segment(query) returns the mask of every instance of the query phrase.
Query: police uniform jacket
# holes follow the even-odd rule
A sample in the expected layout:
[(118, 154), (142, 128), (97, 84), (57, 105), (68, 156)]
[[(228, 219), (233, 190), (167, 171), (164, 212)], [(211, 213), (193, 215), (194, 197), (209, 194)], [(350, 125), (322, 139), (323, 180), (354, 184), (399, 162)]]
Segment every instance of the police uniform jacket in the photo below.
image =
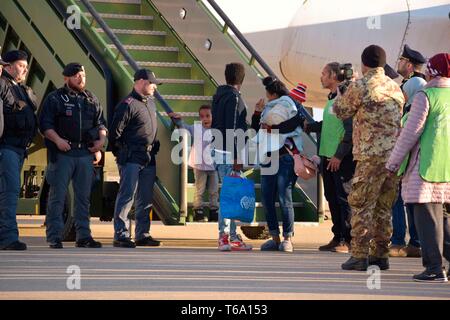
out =
[(109, 144), (113, 153), (118, 157), (125, 151), (125, 162), (137, 163), (142, 165), (155, 164), (155, 158), (154, 156), (157, 151), (153, 150), (157, 131), (156, 107), (153, 98), (141, 96), (134, 90), (116, 107), (111, 125), (109, 129)]
[[(50, 93), (46, 98), (43, 104), (40, 116), (40, 130), (43, 135), (46, 130), (53, 129), (62, 138), (68, 140), (72, 150), (81, 150), (78, 152), (68, 154), (68, 155), (79, 156), (83, 156), (90, 153), (87, 148), (91, 146), (92, 142), (99, 139), (99, 130), (106, 130), (106, 123), (103, 114), (102, 108), (97, 97), (87, 90), (80, 92), (74, 91), (66, 85)], [(56, 145), (46, 138), (46, 145), (53, 150), (57, 150)]]
[(3, 105), (2, 116), (0, 120), (3, 124), (3, 131), (0, 140), (0, 146), (16, 151), (20, 154), (24, 154), (26, 149), (31, 143), (37, 132), (37, 119), (35, 114), (37, 107), (36, 97), (30, 88), (22, 84), (16, 83), (6, 70), (3, 70), (2, 77), (0, 80), (0, 98)]

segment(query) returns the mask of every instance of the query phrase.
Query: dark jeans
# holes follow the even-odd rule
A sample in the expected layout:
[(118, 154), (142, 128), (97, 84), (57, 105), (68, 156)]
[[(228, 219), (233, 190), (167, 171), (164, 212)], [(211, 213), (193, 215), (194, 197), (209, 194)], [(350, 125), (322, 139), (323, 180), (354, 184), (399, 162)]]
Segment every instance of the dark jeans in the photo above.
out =
[(417, 229), (422, 247), (422, 262), (427, 271), (433, 273), (441, 272), (443, 267), (443, 257), (450, 262), (450, 218), (448, 213), (444, 212), (442, 204), (430, 203), (426, 203), (424, 204), (414, 204), (414, 216)]
[(93, 163), (93, 156), (89, 155), (81, 157), (69, 156), (64, 154), (58, 153), (56, 162), (49, 163), (46, 173), (46, 179), (50, 186), (48, 201), (48, 207), (46, 217), (46, 233), (48, 242), (62, 241), (64, 225), (63, 214), (66, 196), (70, 182), (72, 181), (74, 192), (74, 217), (76, 229), (76, 236), (77, 240), (84, 239), (91, 237), (90, 222), (89, 218), (91, 189), (94, 175)]
[(119, 165), (120, 181), (120, 185), (116, 200), (115, 207), (114, 220), (115, 240), (121, 240), (125, 238), (130, 238), (130, 221), (128, 216), (134, 201), (135, 203), (135, 214), (136, 220), (135, 239), (140, 240), (149, 236), (150, 226), (150, 210), (152, 206), (153, 198), (153, 188), (156, 177), (156, 167), (151, 165), (147, 166), (142, 166), (135, 163), (127, 163), (123, 165)]
[(420, 244), (416, 228), (414, 221), (414, 204), (404, 204), (401, 195), (401, 189), (400, 191), (397, 200), (393, 207), (392, 211), (392, 215), (393, 233), (391, 239), (393, 245), (406, 246), (405, 238), (406, 234), (406, 230), (405, 207), (406, 209), (410, 239), (409, 245), (420, 248)]
[(20, 192), (20, 175), (23, 163), (23, 157), (14, 151), (4, 148), (0, 148), (0, 248), (5, 247), (17, 241), (19, 235), (16, 218), (16, 211), (18, 199)]
[(325, 195), (325, 197), (328, 203), (332, 219), (333, 226), (332, 227), (332, 231), (334, 235), (333, 240), (340, 242), (343, 241), (350, 243), (351, 239), (350, 233), (351, 229), (350, 221), (351, 215), (351, 210), (347, 199), (348, 195), (345, 190), (343, 185), (344, 181), (340, 172), (332, 172), (326, 169), (329, 162), (326, 158), (322, 157), (321, 166)]
[(283, 221), (283, 237), (291, 237), (294, 233), (294, 212), (292, 200), (292, 189), (295, 184), (297, 177), (294, 172), (294, 160), (288, 153), (279, 158), (279, 168), (277, 173), (273, 175), (261, 175), (261, 185), (262, 201), (270, 234), (273, 236), (277, 236), (280, 234), (278, 221), (275, 204), (277, 195), (282, 213)]

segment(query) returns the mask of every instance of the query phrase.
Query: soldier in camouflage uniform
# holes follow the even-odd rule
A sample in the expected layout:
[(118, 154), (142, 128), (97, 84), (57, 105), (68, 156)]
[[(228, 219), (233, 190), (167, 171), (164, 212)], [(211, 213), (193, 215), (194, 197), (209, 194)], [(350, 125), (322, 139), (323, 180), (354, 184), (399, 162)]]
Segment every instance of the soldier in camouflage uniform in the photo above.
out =
[(350, 84), (344, 95), (338, 95), (333, 108), (338, 118), (343, 119), (353, 117), (353, 154), (357, 164), (348, 201), (352, 209), (351, 228), (352, 226), (351, 258), (341, 266), (345, 270), (366, 270), (369, 265), (378, 265), (383, 271), (389, 268), (388, 258), (389, 254), (388, 246), (392, 232), (391, 215), (392, 206), (396, 198), (398, 178), (389, 174), (384, 167), (396, 141), (399, 132), (404, 98), (399, 86), (385, 74), (383, 68), (386, 63), (386, 53), (381, 47), (371, 45), (362, 52), (362, 70), (364, 77)]

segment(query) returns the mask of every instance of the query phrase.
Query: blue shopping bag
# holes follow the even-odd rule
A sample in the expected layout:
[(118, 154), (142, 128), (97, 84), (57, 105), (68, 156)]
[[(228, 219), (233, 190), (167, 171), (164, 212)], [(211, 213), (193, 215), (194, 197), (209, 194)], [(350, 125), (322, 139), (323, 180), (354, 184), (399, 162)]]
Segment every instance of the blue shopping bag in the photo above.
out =
[(238, 176), (224, 176), (223, 182), (220, 194), (220, 213), (222, 218), (237, 220), (249, 223), (253, 221), (255, 208), (255, 196), (254, 181)]

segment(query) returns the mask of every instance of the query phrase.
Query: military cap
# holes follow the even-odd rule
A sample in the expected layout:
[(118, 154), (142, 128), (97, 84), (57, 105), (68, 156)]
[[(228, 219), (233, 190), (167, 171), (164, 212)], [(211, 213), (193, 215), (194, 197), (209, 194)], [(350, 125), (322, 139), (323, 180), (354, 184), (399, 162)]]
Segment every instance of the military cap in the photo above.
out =
[(423, 64), (427, 61), (426, 60), (421, 53), (412, 49), (406, 44), (404, 46), (403, 54), (402, 52), (402, 57), (407, 59), (412, 63), (416, 65), (419, 64)]
[(28, 59), (28, 55), (25, 51), (19, 50), (13, 50), (6, 53), (3, 60), (8, 63), (12, 63), (16, 61), (20, 61), (23, 60), (27, 61)]
[(77, 74), (78, 72), (83, 71), (84, 71), (84, 68), (82, 64), (74, 62), (76, 63), (70, 63), (65, 66), (62, 74), (67, 77), (71, 77)]
[(395, 79), (399, 77), (399, 74), (388, 64), (387, 63), (384, 67), (385, 75), (392, 79)]
[(151, 70), (147, 69), (138, 69), (134, 75), (134, 81), (141, 80), (141, 79), (145, 80), (149, 80), (149, 82), (154, 84), (161, 85), (162, 83), (156, 78), (154, 73)]

